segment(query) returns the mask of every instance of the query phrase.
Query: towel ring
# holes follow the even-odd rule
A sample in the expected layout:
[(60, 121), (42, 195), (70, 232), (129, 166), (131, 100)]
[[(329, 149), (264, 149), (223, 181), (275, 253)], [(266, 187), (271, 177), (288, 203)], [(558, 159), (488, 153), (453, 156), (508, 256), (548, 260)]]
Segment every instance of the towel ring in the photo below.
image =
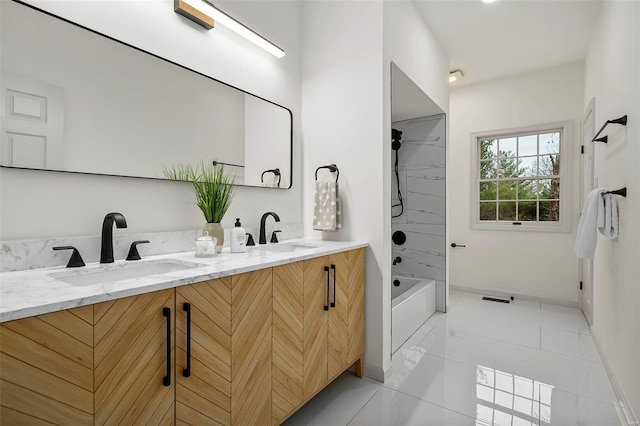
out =
[(315, 174), (315, 180), (317, 181), (318, 179), (317, 174), (318, 176), (318, 171), (321, 169), (327, 169), (331, 172), (333, 173), (333, 172), (337, 173), (336, 178), (336, 182), (338, 181), (339, 177), (339, 171), (338, 167), (334, 164), (330, 164), (332, 165), (321, 166), (316, 169)]
[(268, 173), (272, 173), (276, 176), (278, 177), (278, 187), (280, 187), (281, 179), (281, 173), (278, 167), (274, 169), (266, 170), (261, 174), (261, 183), (265, 183), (263, 179), (265, 174)]

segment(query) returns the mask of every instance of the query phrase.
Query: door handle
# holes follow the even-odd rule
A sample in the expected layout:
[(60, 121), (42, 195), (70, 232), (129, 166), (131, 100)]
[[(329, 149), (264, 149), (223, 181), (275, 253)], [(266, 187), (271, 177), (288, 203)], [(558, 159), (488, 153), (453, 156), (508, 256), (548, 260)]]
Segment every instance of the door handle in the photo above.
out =
[(451, 245), (450, 245), (452, 248), (461, 247), (463, 248), (467, 246), (465, 245), (463, 245), (455, 243), (451, 243)]
[(190, 377), (191, 359), (191, 303), (184, 303), (183, 308), (186, 313), (186, 368), (183, 369), (183, 377)]

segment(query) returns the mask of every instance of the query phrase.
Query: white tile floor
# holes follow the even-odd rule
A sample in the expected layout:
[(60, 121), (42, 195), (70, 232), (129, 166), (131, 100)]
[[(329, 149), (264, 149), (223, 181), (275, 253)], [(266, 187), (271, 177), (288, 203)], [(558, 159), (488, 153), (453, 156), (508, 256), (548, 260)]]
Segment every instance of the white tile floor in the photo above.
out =
[(605, 426), (624, 424), (611, 387), (582, 313), (577, 309), (517, 300), (509, 304), (482, 301), (480, 295), (452, 291), (450, 295), (451, 310), (448, 314), (436, 313), (394, 354), (392, 375), (384, 384), (367, 378), (359, 379), (349, 372), (344, 374), (284, 423), (289, 426), (308, 425), (340, 426), (345, 425), (582, 425)]

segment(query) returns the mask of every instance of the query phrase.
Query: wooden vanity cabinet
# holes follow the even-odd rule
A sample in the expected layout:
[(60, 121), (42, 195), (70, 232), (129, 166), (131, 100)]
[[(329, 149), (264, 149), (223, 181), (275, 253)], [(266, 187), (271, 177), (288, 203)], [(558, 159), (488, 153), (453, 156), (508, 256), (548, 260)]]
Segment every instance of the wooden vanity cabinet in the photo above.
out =
[(175, 289), (169, 289), (100, 303), (93, 305), (94, 323), (93, 331), (94, 345), (94, 420), (96, 425), (111, 424), (148, 424), (169, 425), (174, 423), (174, 369), (172, 364), (174, 349), (174, 322)]
[(272, 285), (272, 270), (270, 268), (176, 288), (176, 349), (176, 424), (264, 425), (271, 423)]
[(0, 423), (4, 425), (35, 424), (72, 424), (76, 425), (111, 424), (172, 424), (174, 417), (173, 379), (164, 387), (163, 378), (167, 373), (167, 350), (173, 351), (173, 341), (167, 341), (167, 330), (173, 329), (173, 322), (162, 314), (174, 307), (174, 290), (170, 289), (3, 323), (0, 327), (0, 401)]
[(328, 256), (179, 287), (8, 322), (0, 324), (0, 425), (65, 424), (84, 425), (103, 424), (193, 424), (256, 425), (279, 424), (351, 365), (356, 363), (356, 372), (361, 376), (364, 327), (364, 248)]
[(362, 377), (362, 357), (364, 350), (364, 248), (280, 266), (273, 268), (273, 368), (272, 393), (273, 424), (279, 424), (348, 368), (356, 362), (356, 373)]
[(94, 409), (93, 400), (93, 306), (88, 306), (7, 322), (0, 324), (0, 424), (5, 425), (28, 425), (52, 423), (57, 424), (92, 425)]

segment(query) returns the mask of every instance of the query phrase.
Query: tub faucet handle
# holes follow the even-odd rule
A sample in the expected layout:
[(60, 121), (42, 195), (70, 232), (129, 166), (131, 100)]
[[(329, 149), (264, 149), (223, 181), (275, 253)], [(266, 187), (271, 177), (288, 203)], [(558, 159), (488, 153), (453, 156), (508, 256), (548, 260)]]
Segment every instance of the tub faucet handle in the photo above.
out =
[(394, 267), (397, 263), (401, 263), (402, 262), (402, 258), (398, 256), (393, 260), (393, 263)]

